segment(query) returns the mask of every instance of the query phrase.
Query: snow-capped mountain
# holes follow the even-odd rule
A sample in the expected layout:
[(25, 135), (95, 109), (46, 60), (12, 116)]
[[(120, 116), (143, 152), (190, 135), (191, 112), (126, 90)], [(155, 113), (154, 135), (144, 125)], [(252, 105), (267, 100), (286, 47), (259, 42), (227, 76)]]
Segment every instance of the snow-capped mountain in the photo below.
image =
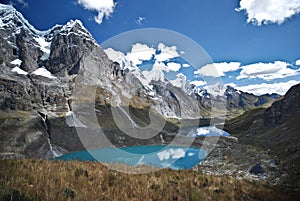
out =
[[(227, 105), (219, 110), (226, 109), (226, 113), (230, 116), (235, 116), (249, 109), (271, 102), (280, 96), (276, 94), (270, 96), (270, 95), (257, 96), (237, 90), (230, 86), (224, 85), (218, 82), (214, 84), (201, 87), (197, 87), (188, 81), (186, 76), (179, 72), (172, 72), (176, 74), (176, 78), (171, 80), (167, 79), (166, 72), (169, 72), (169, 68), (162, 62), (154, 61), (151, 70), (142, 70), (130, 60), (130, 57), (134, 59), (132, 54), (128, 55), (110, 48), (104, 50), (111, 60), (120, 63), (122, 68), (127, 69), (135, 75), (148, 90), (148, 94), (155, 98), (157, 100), (162, 100), (167, 96), (168, 92), (174, 92), (176, 90), (184, 92), (185, 96), (193, 100), (197, 99), (197, 105), (200, 109), (200, 114), (204, 117), (211, 115), (207, 110), (212, 107), (212, 102), (221, 102)], [(166, 99), (165, 102), (173, 102), (169, 99)], [(178, 97), (183, 98), (179, 94)], [(172, 115), (172, 117), (176, 117), (176, 115)], [(217, 113), (216, 116), (221, 114)]]
[[(0, 4), (0, 113), (6, 120), (0, 125), (1, 133), (1, 152), (12, 150), (23, 154), (40, 157), (52, 157), (65, 150), (69, 151), (80, 150), (83, 146), (76, 135), (76, 128), (89, 135), (99, 132), (98, 124), (109, 133), (108, 138), (117, 143), (124, 143), (123, 134), (114, 122), (114, 107), (120, 114), (123, 124), (147, 126), (150, 120), (149, 110), (162, 122), (169, 118), (188, 119), (217, 116), (226, 112), (230, 114), (236, 114), (269, 101), (269, 99), (264, 99), (229, 88), (210, 92), (210, 89), (198, 88), (188, 82), (183, 75), (178, 74), (176, 79), (170, 80), (165, 77), (166, 65), (158, 60), (151, 69), (141, 70), (136, 64), (139, 60), (134, 61), (132, 56), (110, 49), (103, 50), (79, 20), (71, 20), (65, 25), (57, 25), (46, 31), (38, 31), (17, 11), (11, 6)], [(210, 112), (216, 102), (224, 106), (218, 111)], [(152, 56), (153, 50), (149, 47), (147, 56)], [(156, 59), (169, 56), (165, 53)], [(169, 49), (161, 44), (160, 49)], [(130, 111), (124, 110), (125, 106), (130, 107)], [(123, 136), (120, 139), (113, 136)], [(228, 101), (230, 105), (224, 105)], [(14, 142), (20, 140), (19, 144)]]

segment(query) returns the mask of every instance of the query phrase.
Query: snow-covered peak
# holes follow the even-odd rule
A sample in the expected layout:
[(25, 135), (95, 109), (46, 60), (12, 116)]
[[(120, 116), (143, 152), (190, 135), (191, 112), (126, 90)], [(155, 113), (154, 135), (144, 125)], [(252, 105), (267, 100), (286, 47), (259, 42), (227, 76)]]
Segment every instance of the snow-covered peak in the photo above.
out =
[(218, 82), (217, 83), (208, 85), (203, 88), (205, 89), (212, 95), (216, 97), (219, 96), (224, 96), (224, 94), (226, 90), (226, 88), (222, 83)]
[(165, 77), (165, 73), (164, 72), (168, 70), (168, 67), (162, 62), (155, 62), (153, 65), (152, 69), (149, 71), (142, 71), (142, 72), (144, 76), (147, 80), (148, 84), (152, 83), (150, 82), (153, 81), (159, 81), (163, 83), (169, 83), (169, 80)]
[(42, 31), (40, 31), (36, 29), (25, 19), (21, 13), (17, 11), (14, 7), (10, 5), (0, 4), (0, 29), (10, 29), (14, 31), (16, 33), (20, 33), (21, 28), (27, 29), (29, 32), (37, 37), (43, 37), (48, 41), (52, 40), (53, 37), (55, 33), (68, 34), (74, 33), (88, 38), (93, 38), (91, 34), (89, 32), (83, 25), (83, 23), (79, 20), (71, 20), (65, 25), (56, 25), (48, 30)]
[(226, 89), (224, 93), (225, 96), (232, 95), (233, 94), (237, 94), (235, 93), (240, 94), (242, 93), (238, 90), (229, 85), (228, 86), (227, 84)]
[(2, 10), (8, 11), (12, 11), (15, 10), (13, 6), (9, 5), (3, 4), (0, 3), (0, 12), (2, 12)]
[(74, 34), (78, 34), (89, 38), (93, 38), (89, 31), (84, 27), (82, 22), (80, 20), (76, 19), (77, 20), (70, 20), (66, 25), (62, 26), (60, 30), (58, 31), (62, 34), (67, 34), (67, 35), (72, 33)]
[(43, 31), (39, 31), (32, 26), (23, 16), (21, 13), (16, 10), (13, 6), (9, 5), (0, 4), (0, 29), (6, 29), (10, 28), (11, 29), (15, 29), (16, 32), (19, 32), (21, 28), (25, 28), (25, 29), (29, 30), (30, 33), (38, 35), (43, 35), (44, 33)]
[(210, 98), (211, 98), (211, 95), (206, 89), (202, 88), (195, 87), (194, 89), (194, 93), (201, 97)]
[(185, 75), (181, 73), (179, 73), (176, 75), (176, 79), (172, 80), (170, 80), (171, 84), (176, 87), (184, 89), (188, 88), (190, 85)]

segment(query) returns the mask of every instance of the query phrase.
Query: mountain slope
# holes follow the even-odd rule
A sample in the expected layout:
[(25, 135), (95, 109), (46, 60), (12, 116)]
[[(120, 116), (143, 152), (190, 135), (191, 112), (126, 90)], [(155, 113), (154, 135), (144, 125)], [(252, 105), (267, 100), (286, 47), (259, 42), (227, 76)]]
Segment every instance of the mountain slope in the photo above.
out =
[(237, 137), (242, 144), (246, 144), (253, 145), (260, 148), (273, 155), (274, 159), (277, 160), (282, 171), (288, 175), (289, 183), (295, 186), (299, 186), (300, 176), (299, 172), (300, 164), (300, 143), (299, 138), (300, 128), (299, 124), (300, 116), (300, 84), (294, 86), (279, 100), (275, 102), (269, 107), (265, 109), (260, 108), (249, 111), (238, 117), (225, 123), (224, 129), (231, 133), (232, 135)]

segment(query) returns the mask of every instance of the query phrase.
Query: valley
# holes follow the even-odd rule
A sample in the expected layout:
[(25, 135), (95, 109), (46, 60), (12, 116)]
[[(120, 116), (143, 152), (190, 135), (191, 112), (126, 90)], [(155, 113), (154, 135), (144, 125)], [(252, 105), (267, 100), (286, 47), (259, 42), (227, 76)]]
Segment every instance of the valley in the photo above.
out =
[[(179, 76), (174, 80), (169, 80), (162, 69), (153, 67), (152, 71), (141, 70), (141, 64), (133, 64), (124, 54), (113, 49), (103, 49), (79, 20), (70, 20), (66, 25), (57, 25), (46, 31), (36, 30), (13, 6), (0, 4), (0, 183), (0, 200), (93, 200), (97, 199), (110, 200), (188, 200), (197, 200), (207, 198), (206, 200), (294, 200), (299, 194), (300, 179), (299, 174), (299, 154), (300, 85), (295, 85), (284, 95), (274, 94), (254, 95), (217, 82), (210, 88), (200, 88)], [(170, 150), (162, 156), (155, 153), (149, 161), (167, 169), (158, 171), (157, 167), (142, 163), (141, 152), (134, 160), (134, 164), (112, 160), (112, 150), (125, 150), (131, 147), (141, 147), (168, 146), (175, 146), (170, 155)], [(54, 159), (78, 152), (105, 148), (109, 150), (105, 154), (105, 162), (73, 161), (76, 157), (63, 162)], [(200, 159), (200, 152), (195, 164), (186, 168), (174, 168), (158, 164), (157, 157), (162, 161), (170, 159), (182, 159), (192, 153), (187, 151), (203, 150), (208, 153)], [(184, 152), (174, 153), (177, 146), (191, 147)], [(124, 174), (113, 170), (128, 170), (136, 175)], [(139, 174), (144, 170), (149, 170), (149, 174)], [(148, 186), (147, 191), (143, 192), (142, 185)], [(128, 188), (132, 194), (124, 192)], [(142, 45), (138, 43), (131, 46)], [(43, 183), (47, 188), (43, 189)]]

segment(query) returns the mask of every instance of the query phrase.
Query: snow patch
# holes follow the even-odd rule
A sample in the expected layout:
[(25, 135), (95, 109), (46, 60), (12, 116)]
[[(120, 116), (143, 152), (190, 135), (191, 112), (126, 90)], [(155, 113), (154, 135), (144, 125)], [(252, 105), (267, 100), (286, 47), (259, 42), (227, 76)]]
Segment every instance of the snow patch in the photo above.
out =
[(50, 54), (50, 50), (51, 42), (47, 42), (44, 37), (35, 37), (34, 39), (37, 41), (40, 46), (40, 48), (44, 53), (42, 57), (41, 56), (41, 60), (47, 60), (49, 58)]
[(43, 67), (42, 67), (40, 68), (39, 68), (33, 72), (33, 74), (45, 77), (52, 79), (53, 79), (57, 78), (51, 74), (48, 70)]
[(22, 62), (20, 59), (16, 59), (11, 62), (10, 63), (17, 66), (20, 66)]
[(19, 74), (26, 75), (29, 73), (23, 70), (18, 67), (14, 67), (12, 70), (12, 72), (15, 72)]
[(3, 21), (0, 19), (0, 27), (2, 28), (4, 25)]

